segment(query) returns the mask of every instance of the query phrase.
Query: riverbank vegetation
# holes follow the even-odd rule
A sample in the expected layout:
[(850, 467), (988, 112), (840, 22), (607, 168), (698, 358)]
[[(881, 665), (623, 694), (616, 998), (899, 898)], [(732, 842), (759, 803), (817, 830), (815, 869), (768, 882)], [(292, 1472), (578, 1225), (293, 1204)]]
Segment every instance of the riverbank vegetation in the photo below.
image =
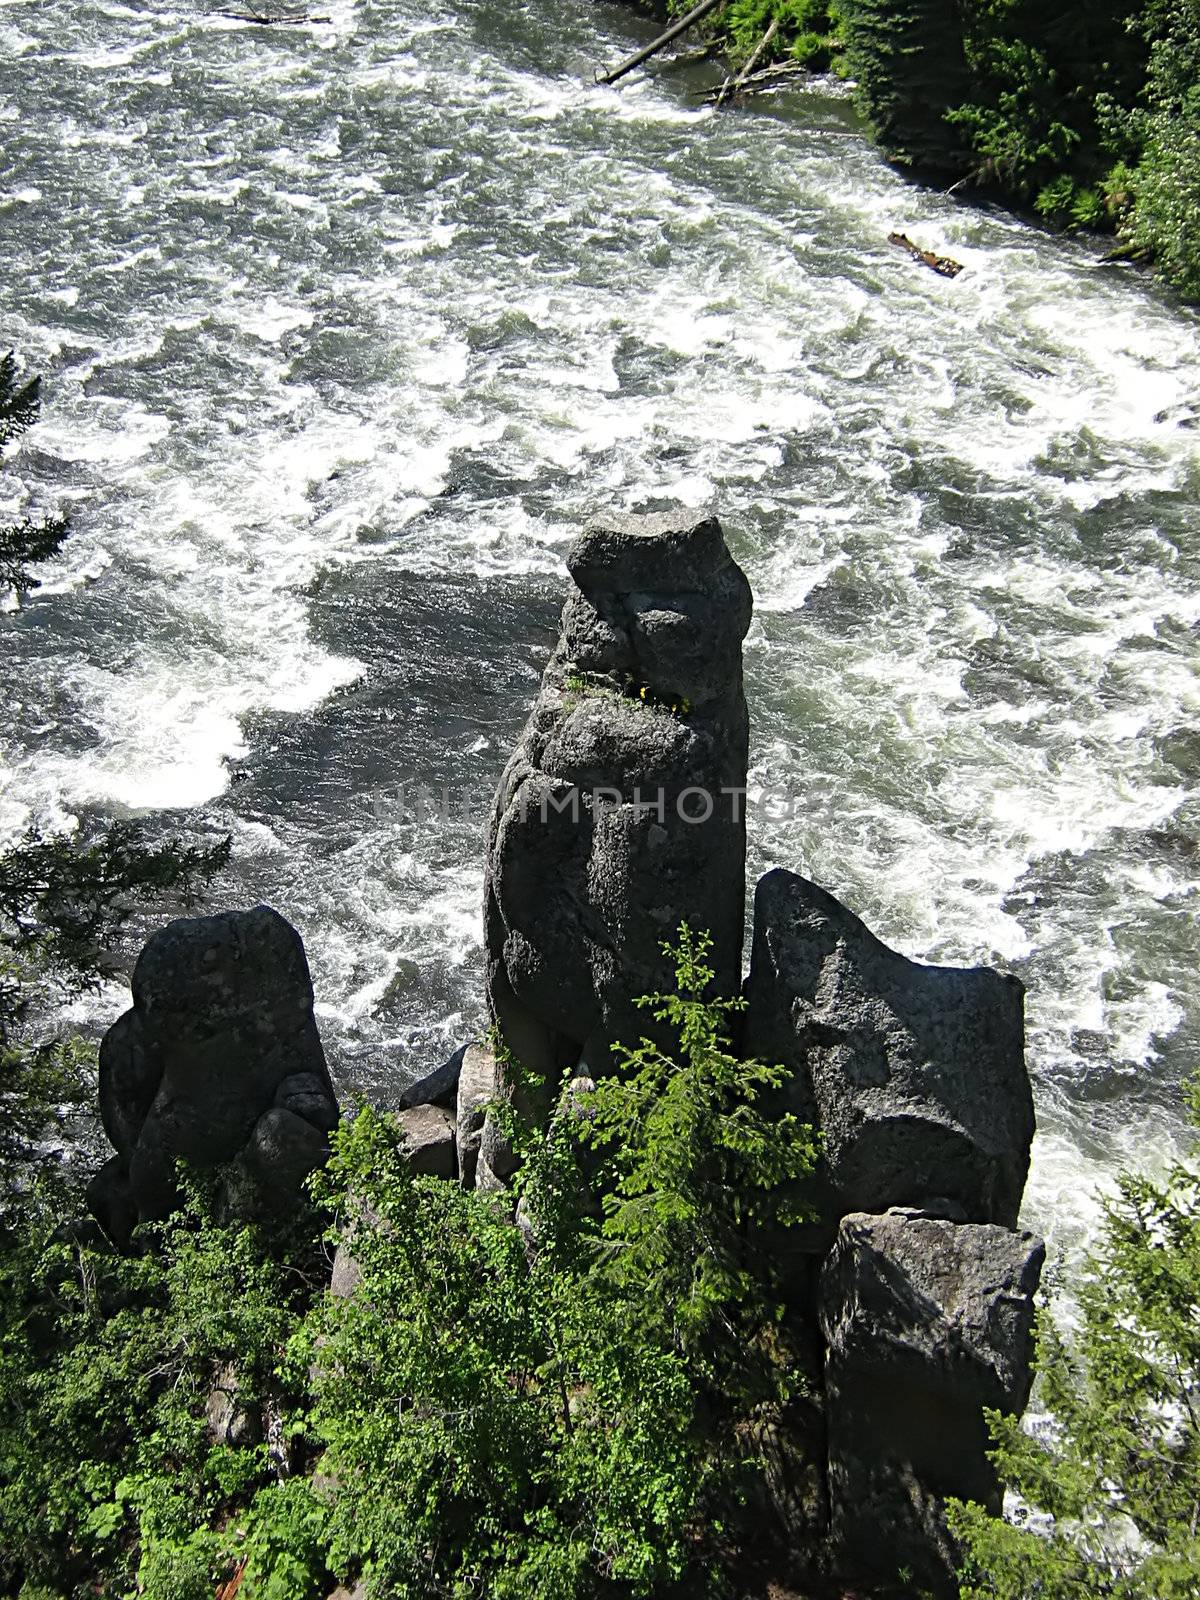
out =
[(739, 0), (732, 0), (708, 25), (725, 45), (735, 72), (754, 57), (756, 67), (787, 61), (853, 78), (860, 107), (885, 153), (917, 175), (1030, 209), (1054, 225), (1115, 232), (1122, 253), (1152, 263), (1185, 297), (1200, 301), (1200, 0), (1108, 0), (1047, 9), (1028, 0)]

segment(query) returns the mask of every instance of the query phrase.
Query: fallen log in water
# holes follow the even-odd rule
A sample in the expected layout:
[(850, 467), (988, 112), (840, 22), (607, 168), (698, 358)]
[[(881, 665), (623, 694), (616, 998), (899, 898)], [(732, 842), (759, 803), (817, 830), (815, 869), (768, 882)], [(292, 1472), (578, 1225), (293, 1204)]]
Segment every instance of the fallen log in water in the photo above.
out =
[(748, 76), (744, 76), (734, 82), (727, 78), (719, 88), (707, 91), (698, 97), (699, 103), (718, 105), (735, 88), (739, 101), (751, 94), (763, 93), (793, 78), (810, 76), (809, 68), (798, 62), (781, 62), (758, 70)]
[(964, 270), (963, 265), (947, 257), (939, 256), (934, 252), (923, 249), (902, 233), (893, 232), (888, 235), (888, 243), (904, 250), (915, 259), (944, 277), (955, 278)]
[(217, 16), (261, 26), (320, 24), (328, 24), (332, 19), (328, 16), (315, 16), (307, 14), (293, 15), (269, 14), (252, 11), (241, 12), (223, 9), (216, 12)]
[(773, 39), (779, 27), (779, 18), (775, 16), (740, 73), (736, 79), (726, 79), (722, 85), (716, 101), (718, 107), (723, 103), (727, 89), (731, 95), (739, 95), (750, 78), (760, 58)]
[(726, 2), (726, 0), (701, 0), (701, 2), (648, 45), (623, 61), (606, 73), (596, 75), (595, 83), (605, 85), (612, 84), (653, 56), (689, 28)]

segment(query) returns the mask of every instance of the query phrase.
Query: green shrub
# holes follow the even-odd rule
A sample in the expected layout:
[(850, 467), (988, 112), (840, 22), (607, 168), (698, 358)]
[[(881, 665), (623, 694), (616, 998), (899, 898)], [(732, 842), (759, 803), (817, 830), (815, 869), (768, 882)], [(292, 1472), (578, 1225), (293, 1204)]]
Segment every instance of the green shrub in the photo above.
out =
[[(756, 1103), (783, 1070), (737, 1060), (726, 1050), (724, 1023), (739, 1001), (708, 1001), (707, 940), (684, 931), (676, 952), (679, 993), (646, 1000), (679, 1041), (671, 1055), (650, 1043), (619, 1052), (621, 1076), (604, 1080), (582, 1109), (565, 1087), (548, 1128), (510, 1126), (521, 1153), (519, 1226), (504, 1199), (411, 1175), (392, 1122), (366, 1109), (340, 1136), (323, 1197), (351, 1215), (368, 1206), (380, 1223), (354, 1235), (363, 1277), (354, 1300), (327, 1304), (295, 1343), (297, 1359), (321, 1369), (311, 1428), (326, 1447), (321, 1469), (338, 1485), (329, 1502), (330, 1562), (337, 1570), (369, 1570), (379, 1592), (407, 1600), (435, 1593), (554, 1600), (601, 1595), (647, 1596), (686, 1577), (690, 1593), (708, 1593), (717, 1583), (722, 1504), (755, 1462), (711, 1406), (714, 1392), (747, 1405), (788, 1387), (789, 1376), (746, 1358), (781, 1314), (755, 1238), (760, 1227), (798, 1213), (786, 1186), (812, 1169), (813, 1142), (792, 1119), (767, 1120)], [(600, 1163), (601, 1208), (591, 1202), (580, 1162)]]
[[(363, 1279), (353, 1299), (333, 1300), (303, 1229), (289, 1241), (219, 1222), (195, 1179), (183, 1214), (145, 1232), (143, 1254), (123, 1259), (55, 1229), (55, 1192), (25, 1194), (21, 1220), (0, 1247), (0, 1592), (141, 1595), (147, 1600), (205, 1600), (234, 1577), (242, 1600), (319, 1600), (336, 1579), (364, 1572), (379, 1596), (559, 1600), (649, 1596), (679, 1582), (696, 1595), (720, 1589), (722, 1542), (762, 1467), (744, 1422), (761, 1404), (786, 1400), (797, 1388), (768, 1233), (804, 1214), (796, 1194), (816, 1155), (809, 1131), (763, 1107), (784, 1071), (733, 1056), (725, 1032), (741, 1002), (710, 999), (709, 940), (682, 930), (675, 954), (679, 992), (645, 1001), (674, 1048), (645, 1041), (617, 1052), (619, 1073), (580, 1103), (564, 1086), (548, 1125), (509, 1124), (522, 1156), (519, 1204), (411, 1173), (395, 1120), (365, 1109), (336, 1138), (334, 1160), (313, 1186), (336, 1215), (374, 1219), (353, 1234)], [(273, 1420), (267, 1437), (214, 1438), (207, 1412), (215, 1381), (233, 1363), (239, 1408)]]
[(1162, 0), (1147, 8), (1143, 26), (1153, 42), (1144, 104), (1126, 122), (1130, 136), (1141, 151), (1130, 181), (1135, 205), (1122, 231), (1133, 245), (1150, 253), (1163, 276), (1190, 299), (1200, 298), (1200, 0)]
[(24, 1230), (0, 1252), (0, 1582), (45, 1586), (66, 1596), (100, 1582), (123, 1594), (136, 1580), (150, 1600), (185, 1600), (204, 1582), (210, 1597), (230, 1540), (218, 1537), (227, 1507), (244, 1503), (271, 1478), (265, 1445), (230, 1446), (210, 1439), (204, 1413), (216, 1370), (223, 1362), (235, 1362), (240, 1400), (253, 1409), (275, 1393), (279, 1351), (298, 1323), (303, 1260), (273, 1261), (277, 1247), (246, 1228), (221, 1228), (194, 1190), (191, 1211), (154, 1231), (154, 1248), (130, 1260), (58, 1237), (53, 1212), (27, 1209)]

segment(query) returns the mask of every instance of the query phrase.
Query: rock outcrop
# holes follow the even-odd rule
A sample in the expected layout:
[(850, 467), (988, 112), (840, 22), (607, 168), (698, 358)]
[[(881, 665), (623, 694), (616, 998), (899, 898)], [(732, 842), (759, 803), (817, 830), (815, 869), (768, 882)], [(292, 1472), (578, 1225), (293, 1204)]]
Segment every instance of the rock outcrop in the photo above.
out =
[(952, 1495), (1000, 1510), (1000, 1487), (988, 1456), (984, 1407), (1018, 1415), (1027, 1403), (1031, 1378), (1033, 1302), (1045, 1253), (1039, 1238), (994, 1226), (953, 1222), (905, 1209), (886, 1214), (845, 1216), (821, 1276), (820, 1323), (826, 1346), (826, 1411), (832, 1558), (841, 1578), (872, 1585), (872, 1592), (957, 1597), (957, 1554), (945, 1522), (944, 1499)]
[(889, 949), (830, 894), (796, 874), (776, 869), (757, 888), (745, 1042), (747, 1054), (786, 1065), (791, 1071), (786, 1107), (822, 1129), (830, 1217), (944, 1198), (961, 1206), (964, 1220), (1015, 1226), (1026, 1177), (1034, 1126), (1032, 1094), (1024, 1062), (1023, 989), (1018, 979), (987, 968), (934, 967), (914, 962)]
[(457, 1160), (460, 1179), (464, 1187), (474, 1187), (487, 1107), (497, 1094), (497, 1069), (494, 1054), (489, 1044), (477, 1043), (469, 1046), (464, 1056), (457, 1087), (456, 1127)]
[(296, 931), (270, 907), (174, 921), (149, 938), (133, 971), (133, 1006), (110, 1028), (100, 1048), (100, 1110), (105, 1129), (117, 1153), (91, 1183), (88, 1202), (111, 1238), (124, 1245), (136, 1223), (167, 1216), (177, 1200), (176, 1162), (182, 1157), (200, 1167), (229, 1167), (224, 1199), (231, 1213), (266, 1215), (292, 1206), (306, 1176), (325, 1159), (339, 1112), (313, 1014), (313, 991), (303, 944)]
[(488, 1003), (507, 1046), (526, 1066), (556, 1084), (564, 1068), (577, 1064), (593, 1077), (609, 1071), (611, 1045), (646, 1033), (648, 1018), (632, 1004), (638, 996), (665, 987), (672, 974), (660, 948), (682, 921), (711, 930), (718, 985), (731, 993), (739, 979), (744, 909), (745, 787), (748, 731), (740, 648), (751, 617), (750, 586), (728, 552), (718, 521), (682, 513), (609, 517), (592, 524), (570, 549), (566, 564), (578, 588), (565, 605), (560, 634), (533, 712), (502, 780), (491, 826), (486, 893)]
[[(997, 1506), (1000, 1489), (988, 1458), (984, 1407), (1018, 1414), (1029, 1396), (1033, 1302), (1045, 1249), (1016, 1227), (1034, 1128), (1019, 981), (988, 969), (931, 968), (890, 950), (830, 894), (791, 872), (773, 871), (758, 886), (742, 1051), (789, 1069), (773, 1107), (817, 1126), (824, 1141), (810, 1224), (779, 1231), (780, 1351), (811, 1383), (746, 1421), (766, 1465), (757, 1512), (782, 1549), (862, 1595), (957, 1594), (944, 1499), (953, 1495)], [(573, 593), (532, 714), (500, 787), (492, 821), (486, 880), (487, 989), (495, 1043), (474, 1044), (403, 1090), (398, 1120), (411, 1170), (488, 1191), (504, 1189), (517, 1163), (489, 1106), (504, 1095), (539, 1115), (569, 1072), (562, 1116), (593, 1117), (597, 1079), (614, 1068), (611, 1047), (657, 1030), (637, 998), (672, 985), (664, 946), (683, 922), (712, 934), (716, 993), (738, 992), (743, 934), (747, 720), (740, 663), (751, 595), (714, 519), (675, 514), (600, 520), (568, 552)], [(133, 974), (134, 1005), (109, 1031), (101, 1047), (100, 1109), (117, 1153), (92, 1183), (92, 1207), (111, 1238), (125, 1244), (138, 1222), (166, 1215), (176, 1199), (176, 1160), (227, 1169), (226, 1209), (256, 1215), (288, 1207), (325, 1153), (338, 1111), (313, 1017), (311, 983), (300, 937), (271, 909), (176, 921), (149, 940)], [(332, 1271), (335, 1297), (364, 1294), (355, 1248), (384, 1224), (367, 1203), (353, 1203)], [(233, 1369), (218, 1375), (208, 1414), (214, 1434), (230, 1438), (242, 1427)], [(525, 1199), (515, 1213), (530, 1251), (538, 1249), (537, 1217)], [(599, 1169), (584, 1153), (579, 1173), (587, 1186)]]

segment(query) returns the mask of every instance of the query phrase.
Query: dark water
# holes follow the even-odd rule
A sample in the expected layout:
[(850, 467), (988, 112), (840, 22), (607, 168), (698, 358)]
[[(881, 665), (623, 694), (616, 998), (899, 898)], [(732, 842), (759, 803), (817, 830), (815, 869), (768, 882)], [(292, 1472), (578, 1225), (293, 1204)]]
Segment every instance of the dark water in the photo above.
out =
[[(747, 652), (755, 781), (796, 797), (790, 814), (757, 825), (751, 863), (801, 868), (842, 895), (889, 941), (934, 960), (999, 962), (1025, 979), (1041, 1126), (1028, 1213), (1069, 1238), (1091, 1214), (1090, 1187), (1123, 1160), (1162, 1160), (1179, 1139), (1178, 1082), (1197, 1064), (1198, 686), (1198, 323), (1152, 286), (1099, 265), (1098, 251), (905, 184), (864, 143), (844, 96), (819, 84), (756, 113), (713, 116), (694, 107), (694, 75), (594, 89), (591, 68), (631, 47), (637, 20), (609, 6), (332, 4), (328, 24), (260, 30), (193, 9), (15, 0), (0, 11), (5, 156), (0, 334), (48, 376), (45, 417), (0, 481), (4, 504), (32, 495), (71, 509), (76, 534), (35, 601), (2, 619), (7, 670), (0, 822), (145, 813), (157, 827), (232, 830), (238, 857), (223, 903), (267, 898), (298, 923), (311, 951), (326, 1038), (343, 1084), (382, 1096), (479, 1026), (483, 805), (535, 691), (566, 585), (562, 550), (595, 508), (677, 502), (717, 508), (758, 596)], [(369, 791), (401, 782), (477, 796), (475, 813), (433, 826), (373, 814)], [(953, 283), (923, 271), (885, 243), (896, 226), (968, 267)]]

